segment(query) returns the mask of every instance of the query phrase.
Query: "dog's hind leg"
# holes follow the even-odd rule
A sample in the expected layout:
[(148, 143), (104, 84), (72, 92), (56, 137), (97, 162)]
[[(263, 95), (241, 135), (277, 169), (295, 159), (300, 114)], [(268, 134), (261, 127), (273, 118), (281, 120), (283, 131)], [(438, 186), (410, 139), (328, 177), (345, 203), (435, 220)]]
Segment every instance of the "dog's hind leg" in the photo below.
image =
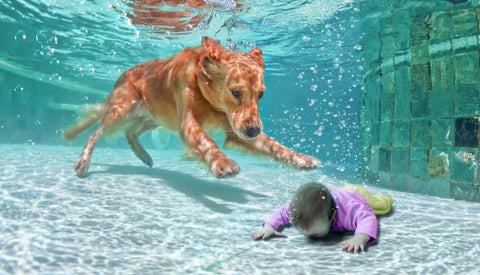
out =
[(152, 122), (146, 122), (144, 123), (134, 123), (126, 129), (125, 134), (127, 140), (132, 150), (139, 159), (145, 164), (150, 167), (154, 166), (153, 165), (153, 161), (151, 157), (139, 141), (139, 136), (144, 132), (155, 128), (158, 126)]
[(75, 170), (78, 176), (83, 177), (87, 173), (89, 166), (91, 155), (95, 146), (102, 135), (103, 135), (104, 131), (104, 127), (101, 125), (94, 133), (89, 136), (84, 148), (79, 158), (75, 164), (74, 166), (74, 170)]
[(83, 177), (88, 171), (91, 155), (95, 146), (103, 134), (113, 128), (118, 124), (122, 123), (127, 116), (141, 101), (133, 87), (125, 85), (116, 88), (112, 93), (113, 94), (103, 118), (98, 128), (94, 133), (90, 135), (79, 158), (75, 164), (74, 169), (79, 177)]

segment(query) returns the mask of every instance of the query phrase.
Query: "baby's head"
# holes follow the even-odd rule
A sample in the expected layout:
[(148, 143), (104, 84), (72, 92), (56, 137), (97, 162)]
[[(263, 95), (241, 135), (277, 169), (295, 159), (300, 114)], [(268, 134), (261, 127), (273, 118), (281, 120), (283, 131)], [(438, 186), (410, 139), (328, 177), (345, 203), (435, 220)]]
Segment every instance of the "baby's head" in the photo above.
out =
[(292, 200), (290, 208), (290, 216), (292, 225), (294, 226), (309, 238), (317, 238), (325, 236), (329, 231), (332, 222), (336, 212), (336, 206), (332, 195), (324, 185), (319, 183), (312, 182), (303, 185), (298, 188)]

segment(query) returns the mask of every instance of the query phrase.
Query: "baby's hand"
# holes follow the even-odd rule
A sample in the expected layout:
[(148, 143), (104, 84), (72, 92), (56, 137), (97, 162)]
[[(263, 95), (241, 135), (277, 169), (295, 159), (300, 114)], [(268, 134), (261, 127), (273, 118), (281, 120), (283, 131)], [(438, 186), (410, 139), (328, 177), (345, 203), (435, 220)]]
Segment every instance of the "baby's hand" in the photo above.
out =
[(343, 251), (356, 253), (357, 252), (363, 251), (365, 250), (365, 246), (370, 237), (363, 234), (360, 234), (356, 235), (352, 238), (348, 240), (343, 241), (340, 243), (343, 247), (342, 248)]
[(273, 236), (280, 237), (286, 237), (285, 235), (275, 230), (271, 224), (265, 223), (263, 228), (258, 231), (257, 232), (252, 234), (251, 236), (254, 240), (258, 240), (262, 239), (264, 240), (269, 238)]

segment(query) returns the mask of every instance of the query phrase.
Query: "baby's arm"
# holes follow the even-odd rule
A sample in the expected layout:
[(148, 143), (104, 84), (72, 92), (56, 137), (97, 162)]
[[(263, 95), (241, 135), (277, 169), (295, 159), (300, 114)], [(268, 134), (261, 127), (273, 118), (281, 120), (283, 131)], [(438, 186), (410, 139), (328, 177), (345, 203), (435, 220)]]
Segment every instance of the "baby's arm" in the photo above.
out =
[(352, 252), (356, 253), (357, 252), (363, 251), (365, 250), (365, 246), (367, 242), (370, 238), (369, 236), (359, 233), (352, 238), (348, 240), (343, 241), (340, 243), (342, 246), (342, 250), (348, 252)]
[(287, 237), (276, 229), (290, 224), (290, 203), (284, 206), (277, 209), (266, 221), (261, 229), (251, 235), (252, 239), (258, 240), (262, 239), (264, 240), (269, 238), (273, 236), (282, 237)]
[(365, 246), (376, 242), (377, 236), (378, 222), (376, 217), (371, 208), (368, 204), (364, 203), (360, 207), (356, 208), (356, 211), (353, 216), (354, 221), (355, 229), (354, 237), (348, 240), (340, 242), (343, 251), (357, 253), (355, 252), (365, 251)]
[(260, 239), (264, 240), (269, 238), (273, 236), (280, 237), (286, 237), (285, 235), (277, 231), (273, 228), (273, 226), (268, 223), (265, 223), (263, 227), (259, 230), (251, 235), (251, 237), (255, 240), (260, 240)]

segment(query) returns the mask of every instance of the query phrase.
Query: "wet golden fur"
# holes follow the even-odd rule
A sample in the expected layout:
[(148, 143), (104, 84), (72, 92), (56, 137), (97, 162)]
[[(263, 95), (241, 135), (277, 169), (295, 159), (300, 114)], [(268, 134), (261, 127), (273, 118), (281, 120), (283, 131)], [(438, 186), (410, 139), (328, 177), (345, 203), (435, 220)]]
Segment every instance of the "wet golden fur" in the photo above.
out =
[(178, 133), (186, 145), (207, 164), (216, 177), (228, 177), (236, 175), (240, 170), (237, 164), (226, 156), (206, 133), (204, 129), (213, 128), (222, 128), (226, 134), (226, 145), (236, 145), (250, 152), (270, 157), (303, 169), (320, 167), (320, 162), (315, 158), (291, 151), (263, 133), (258, 104), (265, 90), (264, 77), (264, 64), (261, 50), (257, 48), (248, 53), (228, 52), (215, 40), (204, 38), (200, 47), (186, 49), (171, 58), (163, 60), (156, 59), (138, 65), (126, 71), (117, 81), (113, 90), (103, 103), (85, 119), (79, 121), (64, 133), (63, 137), (67, 140), (71, 140), (100, 121), (98, 129), (89, 136), (86, 144), (74, 168), (79, 177), (87, 173), (92, 152), (97, 142), (104, 133), (125, 129), (125, 135), (132, 150), (145, 164), (151, 167), (153, 162), (150, 156), (139, 142), (139, 136), (146, 131), (162, 126)]

